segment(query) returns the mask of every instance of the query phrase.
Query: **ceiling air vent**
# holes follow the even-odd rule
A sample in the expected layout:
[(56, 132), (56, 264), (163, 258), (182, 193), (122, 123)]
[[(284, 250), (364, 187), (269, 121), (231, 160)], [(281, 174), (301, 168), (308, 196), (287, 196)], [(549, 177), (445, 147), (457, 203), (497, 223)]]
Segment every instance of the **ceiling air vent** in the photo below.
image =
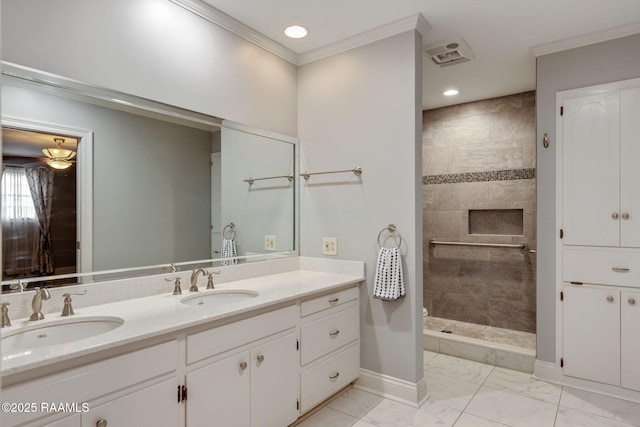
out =
[(424, 47), (424, 52), (431, 57), (434, 62), (441, 67), (446, 67), (470, 61), (474, 59), (474, 56), (466, 42), (461, 38), (448, 41), (430, 44)]

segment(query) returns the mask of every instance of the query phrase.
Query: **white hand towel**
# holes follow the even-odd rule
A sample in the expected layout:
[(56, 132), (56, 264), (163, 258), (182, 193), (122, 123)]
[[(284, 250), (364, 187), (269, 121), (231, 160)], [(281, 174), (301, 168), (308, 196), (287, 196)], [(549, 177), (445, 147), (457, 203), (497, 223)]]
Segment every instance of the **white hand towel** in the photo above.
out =
[(405, 296), (406, 292), (403, 277), (402, 265), (400, 253), (398, 248), (386, 248), (382, 247), (379, 252), (377, 262), (376, 272), (374, 284), (374, 298), (381, 299), (387, 301), (395, 301), (400, 298)]
[(222, 258), (221, 265), (230, 265), (237, 264), (237, 258), (236, 260), (237, 255), (236, 246), (235, 240), (229, 239), (224, 238), (222, 244)]

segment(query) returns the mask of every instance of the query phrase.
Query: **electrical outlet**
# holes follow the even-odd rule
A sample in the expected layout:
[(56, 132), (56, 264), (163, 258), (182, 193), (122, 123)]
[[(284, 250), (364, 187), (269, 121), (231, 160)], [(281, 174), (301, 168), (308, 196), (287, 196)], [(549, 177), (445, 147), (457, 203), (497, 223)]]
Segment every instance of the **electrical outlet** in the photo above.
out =
[(276, 249), (276, 236), (274, 235), (265, 235), (264, 238), (264, 249), (266, 250), (275, 251)]
[(333, 237), (323, 237), (323, 254), (326, 255), (337, 255), (337, 238)]

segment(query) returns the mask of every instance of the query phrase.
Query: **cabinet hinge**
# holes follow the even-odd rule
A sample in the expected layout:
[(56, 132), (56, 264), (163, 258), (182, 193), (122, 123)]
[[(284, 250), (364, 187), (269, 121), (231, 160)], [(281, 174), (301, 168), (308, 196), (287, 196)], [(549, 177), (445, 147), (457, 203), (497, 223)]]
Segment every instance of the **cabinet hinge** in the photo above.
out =
[(183, 386), (178, 386), (179, 390), (179, 395), (178, 402), (185, 402), (187, 399), (187, 389), (185, 385), (181, 385)]
[(300, 348), (300, 344), (298, 339), (296, 339), (296, 350), (299, 350)]
[(560, 360), (560, 367), (564, 367), (564, 361), (562, 357)]
[(300, 403), (299, 398), (296, 403), (296, 409), (299, 410), (300, 410)]
[(575, 281), (574, 281), (569, 282), (573, 285), (583, 285), (583, 282)]
[(564, 107), (562, 105), (560, 108), (560, 116), (563, 116), (564, 111)]
[(560, 300), (562, 301), (564, 300), (564, 296), (562, 290), (560, 293)]
[(562, 230), (561, 228), (559, 234), (561, 240), (564, 236), (564, 233), (563, 228)]
[(76, 249), (78, 249), (79, 251), (80, 247), (80, 241), (76, 241)]

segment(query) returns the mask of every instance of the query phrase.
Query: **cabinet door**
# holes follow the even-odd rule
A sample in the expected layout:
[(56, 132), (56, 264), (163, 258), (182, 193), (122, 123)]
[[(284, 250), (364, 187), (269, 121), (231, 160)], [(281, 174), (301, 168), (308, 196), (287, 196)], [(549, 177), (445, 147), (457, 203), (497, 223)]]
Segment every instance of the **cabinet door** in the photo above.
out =
[(188, 397), (186, 405), (186, 426), (197, 426), (216, 425), (228, 427), (246, 427), (250, 425), (250, 369), (249, 352), (245, 351), (194, 371), (186, 375), (186, 383), (188, 391)]
[(251, 389), (251, 425), (255, 427), (266, 426), (286, 426), (296, 420), (299, 415), (299, 410), (297, 406), (299, 397), (299, 364), (297, 334), (293, 332), (256, 348), (251, 351), (252, 374)]
[(640, 181), (640, 169), (637, 164), (640, 157), (640, 87), (621, 91), (621, 150), (620, 154), (621, 164), (621, 245), (627, 247), (640, 247), (640, 191), (638, 185)]
[(566, 286), (563, 290), (564, 295), (563, 306), (563, 353), (564, 365), (563, 370), (565, 375), (591, 380), (614, 385), (620, 385), (620, 292), (611, 290), (575, 287)]
[(640, 391), (640, 292), (623, 292), (621, 298), (621, 382), (622, 387)]
[(563, 244), (571, 245), (618, 246), (620, 233), (619, 175), (620, 147), (620, 118), (619, 91), (604, 94), (567, 99), (564, 103), (564, 115), (562, 119), (563, 151), (563, 226), (565, 233)]
[(169, 379), (130, 394), (120, 397), (96, 407), (91, 407), (88, 412), (82, 414), (82, 427), (96, 427), (98, 420), (105, 420), (108, 427), (114, 426), (123, 427), (156, 426), (174, 427), (179, 425), (177, 395), (176, 391), (177, 385), (176, 379)]

